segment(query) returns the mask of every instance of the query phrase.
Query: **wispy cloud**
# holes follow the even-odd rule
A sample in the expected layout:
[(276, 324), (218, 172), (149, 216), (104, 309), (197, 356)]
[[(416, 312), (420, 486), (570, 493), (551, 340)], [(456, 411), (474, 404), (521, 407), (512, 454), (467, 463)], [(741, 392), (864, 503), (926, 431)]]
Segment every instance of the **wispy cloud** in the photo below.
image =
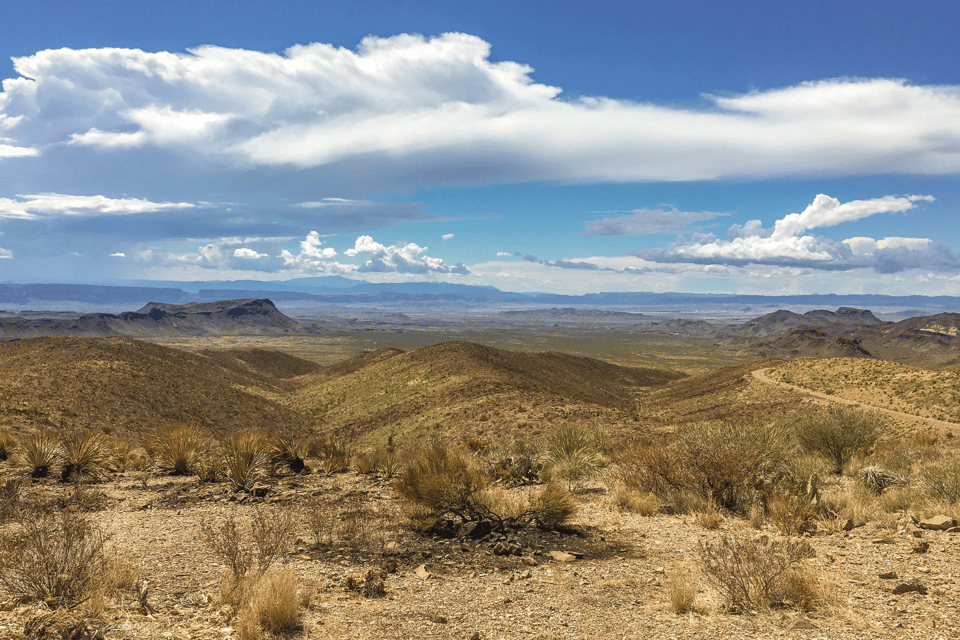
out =
[[(809, 176), (873, 175), (887, 173), (945, 175), (960, 172), (960, 92), (957, 87), (913, 85), (897, 79), (841, 79), (820, 81), (738, 95), (704, 96), (709, 108), (694, 109), (596, 97), (563, 99), (561, 88), (534, 82), (532, 68), (514, 61), (491, 62), (491, 45), (472, 34), (450, 33), (431, 38), (412, 35), (365, 38), (354, 51), (320, 43), (293, 47), (280, 54), (207, 46), (179, 53), (119, 49), (49, 50), (13, 60), (18, 77), (4, 80), (0, 111), (7, 141), (0, 145), (0, 157), (60, 153), (61, 147), (98, 149), (107, 153), (152, 148), (216, 160), (218, 166), (324, 168), (330, 185), (368, 180), (387, 190), (399, 185), (429, 186), (547, 180), (580, 182), (705, 180)], [(333, 205), (330, 199), (308, 204)]]
[(625, 236), (648, 235), (668, 233), (676, 233), (687, 230), (691, 224), (729, 215), (725, 213), (713, 212), (684, 212), (674, 208), (669, 210), (659, 209), (636, 209), (626, 216), (609, 217), (585, 222), (581, 235), (587, 236)]
[(62, 216), (126, 215), (195, 208), (193, 203), (153, 202), (144, 199), (128, 198), (110, 198), (103, 196), (83, 196), (49, 193), (33, 195), (17, 195), (18, 199), (0, 198), (0, 218), (35, 219)]

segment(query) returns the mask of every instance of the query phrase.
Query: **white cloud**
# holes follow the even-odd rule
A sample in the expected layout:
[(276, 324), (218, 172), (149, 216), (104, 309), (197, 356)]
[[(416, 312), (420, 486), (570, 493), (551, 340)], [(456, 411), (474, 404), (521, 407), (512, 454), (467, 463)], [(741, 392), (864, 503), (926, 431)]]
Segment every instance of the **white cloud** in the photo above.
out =
[(10, 250), (0, 247), (0, 259), (13, 259), (13, 254)]
[(333, 258), (337, 255), (337, 251), (331, 247), (322, 248), (323, 241), (321, 241), (319, 233), (315, 231), (311, 231), (304, 240), (300, 244), (302, 255), (310, 258), (314, 258), (324, 260), (328, 260)]
[(834, 198), (821, 194), (801, 213), (791, 213), (776, 221), (772, 229), (764, 229), (760, 221), (753, 220), (743, 225), (732, 225), (725, 241), (712, 234), (695, 234), (688, 240), (681, 236), (673, 246), (667, 248), (633, 252), (636, 256), (657, 262), (674, 263), (741, 265), (754, 264), (803, 266), (824, 270), (843, 270), (871, 268), (884, 273), (891, 273), (926, 265), (939, 269), (953, 269), (960, 265), (960, 258), (946, 247), (922, 238), (886, 238), (881, 240), (859, 237), (838, 241), (802, 233), (811, 229), (834, 226), (880, 213), (902, 212), (915, 208), (917, 202), (928, 202), (934, 199), (929, 196), (884, 197), (843, 203)]
[(645, 235), (680, 232), (693, 223), (708, 220), (730, 214), (715, 212), (684, 212), (674, 208), (669, 210), (659, 209), (639, 209), (632, 211), (629, 216), (608, 217), (586, 222), (580, 235), (591, 236), (622, 236)]
[(7, 158), (12, 158), (36, 156), (40, 154), (37, 149), (5, 144), (0, 144), (0, 159)]
[(122, 252), (117, 252), (109, 254), (109, 257), (122, 257), (120, 258), (126, 257), (126, 254)]
[(455, 237), (455, 234), (451, 233), (447, 233), (449, 234), (444, 234), (443, 233), (442, 238), (445, 242)]
[(250, 248), (243, 247), (235, 249), (233, 257), (247, 260), (252, 259), (258, 259), (268, 257), (268, 254), (258, 252)]
[[(330, 178), (376, 181), (379, 186), (514, 182), (535, 180), (596, 181), (658, 181), (887, 174), (891, 173), (949, 175), (960, 171), (960, 90), (955, 86), (922, 86), (895, 79), (835, 79), (739, 95), (705, 96), (710, 108), (686, 108), (603, 98), (561, 99), (561, 89), (534, 82), (532, 68), (510, 61), (491, 62), (491, 45), (470, 34), (450, 33), (431, 38), (412, 35), (364, 39), (354, 51), (320, 43), (293, 47), (280, 54), (206, 46), (182, 54), (124, 49), (47, 50), (13, 60), (18, 77), (5, 80), (0, 98), (0, 122), (12, 141), (0, 147), (0, 156), (59, 153), (58, 143), (112, 150), (158, 147), (244, 166), (331, 167)], [(332, 206), (331, 198), (302, 205)]]
[(0, 198), (0, 218), (36, 219), (57, 216), (79, 216), (124, 215), (190, 208), (196, 206), (190, 203), (178, 203), (168, 202), (156, 203), (144, 199), (128, 198), (115, 199), (102, 196), (82, 196), (48, 193), (32, 195), (17, 195), (18, 199)]
[(496, 255), (498, 256), (496, 257), (509, 257), (513, 256), (513, 254), (509, 252), (498, 251)]

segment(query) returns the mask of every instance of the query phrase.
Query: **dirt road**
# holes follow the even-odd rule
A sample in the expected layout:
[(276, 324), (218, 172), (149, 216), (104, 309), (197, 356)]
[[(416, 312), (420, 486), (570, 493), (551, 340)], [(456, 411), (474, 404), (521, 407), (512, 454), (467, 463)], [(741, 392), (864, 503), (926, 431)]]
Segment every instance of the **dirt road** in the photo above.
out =
[(835, 396), (813, 391), (805, 388), (771, 379), (766, 374), (767, 368), (754, 370), (752, 374), (755, 379), (766, 384), (794, 390), (825, 401), (851, 406), (855, 406), (880, 412), (913, 425), (935, 427), (941, 430), (956, 433), (960, 432), (960, 425), (950, 422), (905, 413), (885, 408), (854, 401)]

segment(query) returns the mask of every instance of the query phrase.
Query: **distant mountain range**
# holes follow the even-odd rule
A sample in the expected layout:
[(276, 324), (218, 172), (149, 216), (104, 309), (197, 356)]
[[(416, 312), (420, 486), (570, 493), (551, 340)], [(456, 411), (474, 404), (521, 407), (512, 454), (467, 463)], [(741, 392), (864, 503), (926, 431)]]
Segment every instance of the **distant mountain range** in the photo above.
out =
[(877, 294), (822, 294), (778, 296), (723, 294), (630, 292), (613, 292), (578, 295), (503, 292), (493, 287), (442, 283), (364, 283), (337, 276), (328, 276), (277, 282), (244, 281), (226, 282), (135, 282), (136, 286), (52, 284), (0, 284), (0, 303), (22, 307), (29, 305), (42, 306), (46, 302), (141, 306), (150, 301), (174, 304), (232, 299), (267, 298), (277, 303), (344, 304), (487, 304), (520, 304), (609, 307), (703, 306), (736, 305), (742, 307), (852, 307), (869, 308), (892, 307), (921, 310), (926, 313), (941, 311), (960, 311), (960, 296), (892, 296)]

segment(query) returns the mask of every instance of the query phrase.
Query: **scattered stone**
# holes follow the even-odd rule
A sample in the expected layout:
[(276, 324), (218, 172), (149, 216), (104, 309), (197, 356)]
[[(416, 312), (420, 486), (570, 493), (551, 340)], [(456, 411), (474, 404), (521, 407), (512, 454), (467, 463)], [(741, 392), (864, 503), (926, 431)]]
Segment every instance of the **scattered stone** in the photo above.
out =
[(928, 589), (918, 581), (915, 580), (908, 583), (902, 583), (896, 586), (891, 592), (895, 595), (901, 595), (907, 593), (916, 592), (926, 596)]
[(526, 570), (519, 574), (518, 579), (525, 580), (530, 578), (532, 573), (528, 570)]
[(907, 534), (916, 538), (922, 538), (923, 534), (923, 530), (918, 527), (912, 523), (907, 524), (905, 529)]
[(356, 592), (361, 594), (368, 598), (381, 597), (386, 596), (385, 581), (385, 574), (375, 569), (369, 569), (361, 579), (354, 576), (348, 576), (345, 580), (345, 586), (348, 591)]
[(811, 630), (818, 629), (818, 626), (808, 619), (804, 618), (799, 618), (793, 621), (790, 625), (786, 626), (788, 631), (799, 630)]
[(930, 544), (926, 541), (923, 541), (916, 545), (912, 549), (913, 553), (921, 554), (926, 553), (929, 549)]
[(533, 567), (537, 566), (537, 564), (536, 560), (530, 557), (525, 556), (521, 558), (521, 563), (524, 565)]
[(414, 572), (417, 577), (422, 580), (430, 579), (431, 573), (427, 571), (423, 563), (416, 568)]
[(927, 519), (919, 521), (918, 526), (923, 529), (945, 531), (957, 525), (954, 519), (945, 515), (938, 515)]
[(479, 540), (485, 537), (491, 533), (493, 528), (492, 523), (488, 520), (483, 520), (476, 522), (468, 522), (461, 526), (458, 533), (458, 537), (463, 538), (468, 538), (474, 540)]
[(493, 553), (498, 556), (513, 555), (520, 555), (523, 548), (516, 544), (509, 542), (498, 542), (493, 548)]
[(890, 571), (892, 572), (888, 572), (879, 574), (879, 578), (884, 579), (898, 579), (898, 574), (894, 571)]
[(548, 554), (554, 561), (559, 562), (572, 562), (576, 560), (576, 556), (572, 554), (561, 551), (555, 550), (548, 553)]
[(852, 519), (848, 519), (844, 521), (840, 529), (847, 532), (852, 531), (855, 527), (854, 523)]
[(261, 484), (257, 484), (252, 487), (251, 492), (251, 496), (259, 498), (263, 498), (267, 496), (270, 490), (269, 486)]
[(448, 620), (445, 616), (441, 615), (432, 614), (427, 617), (432, 621), (437, 624), (447, 624)]
[(384, 572), (392, 574), (397, 572), (398, 568), (397, 562), (393, 560), (388, 560), (381, 565)]

